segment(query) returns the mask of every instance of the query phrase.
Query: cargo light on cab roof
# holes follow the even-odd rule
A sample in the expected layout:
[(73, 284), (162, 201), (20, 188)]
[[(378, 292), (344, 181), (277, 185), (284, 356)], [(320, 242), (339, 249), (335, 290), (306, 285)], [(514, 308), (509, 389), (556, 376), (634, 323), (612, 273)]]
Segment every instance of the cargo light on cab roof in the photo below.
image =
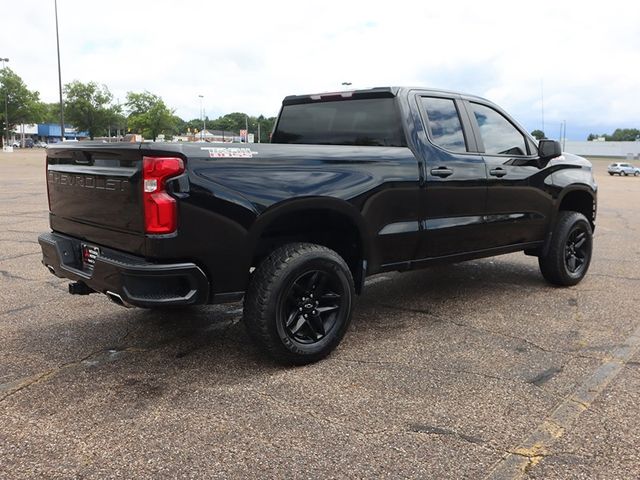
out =
[(184, 164), (182, 158), (172, 157), (143, 157), (143, 199), (145, 222), (145, 232), (151, 234), (167, 234), (175, 232), (177, 228), (177, 201), (166, 192), (165, 186), (168, 179), (184, 172)]
[(318, 100), (330, 98), (350, 98), (354, 95), (354, 91), (342, 91), (340, 92), (330, 92), (314, 95), (310, 95), (311, 100)]

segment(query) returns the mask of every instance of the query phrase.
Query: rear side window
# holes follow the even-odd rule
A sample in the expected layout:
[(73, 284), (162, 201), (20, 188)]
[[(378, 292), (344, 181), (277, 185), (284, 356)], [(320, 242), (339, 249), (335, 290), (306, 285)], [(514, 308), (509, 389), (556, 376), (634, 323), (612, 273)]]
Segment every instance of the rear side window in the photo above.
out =
[(459, 114), (453, 99), (430, 97), (422, 97), (422, 102), (428, 118), (428, 126), (430, 137), (435, 144), (450, 151), (457, 152), (466, 152), (467, 148)]
[(524, 135), (510, 122), (501, 114), (489, 107), (475, 103), (470, 103), (471, 107), (478, 125), (486, 154), (515, 155), (527, 155)]
[(272, 137), (272, 143), (378, 146), (390, 146), (405, 147), (406, 142), (398, 110), (394, 98), (375, 98), (351, 100), (308, 103), (284, 106)]

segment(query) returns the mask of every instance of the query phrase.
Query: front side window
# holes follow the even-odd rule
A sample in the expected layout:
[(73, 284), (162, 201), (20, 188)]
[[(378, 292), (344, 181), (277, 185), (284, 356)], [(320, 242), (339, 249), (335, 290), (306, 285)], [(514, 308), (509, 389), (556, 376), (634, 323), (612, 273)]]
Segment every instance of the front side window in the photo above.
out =
[(467, 148), (464, 136), (459, 114), (453, 99), (430, 97), (422, 97), (422, 102), (428, 118), (428, 126), (432, 142), (445, 149), (455, 152), (466, 152)]
[(518, 130), (501, 114), (489, 107), (475, 103), (471, 103), (471, 107), (478, 125), (486, 154), (511, 155), (527, 155), (524, 135)]

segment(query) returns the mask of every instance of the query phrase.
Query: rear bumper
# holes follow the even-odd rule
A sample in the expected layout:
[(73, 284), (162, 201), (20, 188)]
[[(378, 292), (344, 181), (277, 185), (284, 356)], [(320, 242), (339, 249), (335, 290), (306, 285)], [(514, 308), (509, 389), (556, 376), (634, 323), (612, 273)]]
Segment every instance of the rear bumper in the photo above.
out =
[(203, 304), (207, 303), (210, 289), (209, 282), (204, 272), (194, 263), (179, 263), (165, 264), (151, 263), (139, 257), (126, 254), (100, 246), (100, 254), (96, 257), (93, 271), (83, 270), (80, 259), (81, 241), (75, 238), (55, 233), (43, 233), (38, 239), (43, 255), (42, 263), (56, 276), (84, 283), (93, 291), (107, 294), (113, 298), (113, 294), (121, 298), (125, 304), (142, 307), (157, 307), (161, 306)]

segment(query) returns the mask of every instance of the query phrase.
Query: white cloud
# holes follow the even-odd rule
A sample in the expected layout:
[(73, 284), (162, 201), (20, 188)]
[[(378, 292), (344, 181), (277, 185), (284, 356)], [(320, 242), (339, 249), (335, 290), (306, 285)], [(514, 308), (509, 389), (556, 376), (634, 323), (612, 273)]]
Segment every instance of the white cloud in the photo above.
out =
[[(151, 1), (97, 3), (77, 0), (58, 0), (63, 83), (75, 79), (105, 83), (122, 102), (127, 91), (148, 90), (159, 95), (185, 119), (199, 116), (198, 94), (203, 94), (206, 112), (211, 118), (234, 110), (274, 116), (284, 95), (342, 89), (341, 82), (350, 80), (356, 88), (387, 85), (420, 85), (455, 89), (486, 96), (502, 105), (531, 129), (540, 127), (540, 80), (544, 81), (546, 123), (552, 125), (567, 119), (569, 129), (602, 131), (619, 126), (639, 126), (640, 104), (637, 100), (640, 81), (640, 4), (617, 0), (606, 2), (548, 1), (529, 3), (499, 1), (419, 2), (335, 2), (246, 2), (234, 4)], [(10, 66), (47, 101), (57, 100), (57, 77), (53, 1), (32, 0), (27, 8), (14, 9), (0, 32), (0, 55), (10, 57)]]

